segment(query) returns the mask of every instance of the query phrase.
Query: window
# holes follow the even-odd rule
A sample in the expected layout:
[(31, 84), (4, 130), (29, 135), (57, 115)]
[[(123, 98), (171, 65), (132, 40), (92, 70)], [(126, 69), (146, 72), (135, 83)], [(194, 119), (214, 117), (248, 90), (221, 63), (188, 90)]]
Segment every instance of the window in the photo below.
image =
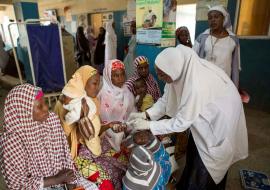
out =
[(176, 28), (180, 27), (181, 26), (186, 26), (188, 29), (189, 30), (192, 43), (194, 43), (195, 34), (196, 18), (196, 4), (186, 4), (184, 5), (178, 5), (177, 8), (176, 24)]
[(236, 33), (237, 31), (237, 35), (242, 36), (263, 36), (270, 35), (270, 1), (268, 0), (242, 0), (240, 1), (239, 12), (238, 23)]

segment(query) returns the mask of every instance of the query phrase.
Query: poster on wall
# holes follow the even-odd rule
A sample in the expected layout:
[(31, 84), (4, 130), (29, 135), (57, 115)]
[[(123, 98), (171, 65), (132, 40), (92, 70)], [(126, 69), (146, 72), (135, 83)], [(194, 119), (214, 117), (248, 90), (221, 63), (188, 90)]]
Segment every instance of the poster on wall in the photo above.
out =
[(87, 14), (79, 14), (77, 17), (77, 26), (81, 26), (85, 29), (88, 25), (88, 23)]
[(107, 22), (112, 21), (113, 21), (113, 12), (106, 12), (108, 13), (103, 13), (102, 16), (102, 25), (106, 30), (106, 26)]
[(124, 15), (122, 21), (123, 19), (122, 28), (123, 26), (124, 36), (127, 37), (128, 37), (132, 35), (131, 29), (130, 31), (132, 21), (128, 15)]
[(166, 47), (175, 46), (175, 38), (176, 20), (177, 0), (163, 0), (163, 21), (162, 34), (161, 43), (161, 47)]
[(55, 9), (50, 9), (52, 10), (46, 10), (43, 12), (43, 16), (46, 20), (47, 19), (51, 21), (44, 24), (46, 25), (47, 24), (50, 24), (50, 22), (54, 22), (53, 23), (57, 22), (57, 14)]
[(196, 20), (199, 21), (204, 21), (208, 20), (208, 12), (209, 8), (214, 6), (217, 5), (224, 5), (222, 6), (227, 7), (228, 1), (229, 0), (197, 0), (196, 15)]
[(161, 43), (161, 39), (163, 20), (163, 0), (136, 0), (136, 19), (137, 39), (137, 43), (151, 44), (158, 45)]

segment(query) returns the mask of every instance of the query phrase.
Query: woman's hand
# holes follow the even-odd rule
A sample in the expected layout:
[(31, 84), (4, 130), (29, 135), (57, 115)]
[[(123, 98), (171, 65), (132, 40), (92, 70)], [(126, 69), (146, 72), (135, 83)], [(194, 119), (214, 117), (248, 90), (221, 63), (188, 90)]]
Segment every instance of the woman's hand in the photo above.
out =
[(54, 176), (49, 177), (45, 177), (44, 180), (44, 187), (48, 187), (50, 186), (62, 184), (66, 184), (66, 183), (74, 181), (76, 177), (75, 176), (74, 171), (70, 169), (63, 169)]
[(140, 118), (143, 119), (147, 119), (147, 115), (146, 114), (148, 113), (144, 112), (134, 112), (130, 114), (128, 118), (127, 122), (129, 122), (129, 123), (136, 119)]
[(71, 182), (75, 180), (76, 178), (73, 170), (69, 169), (65, 169), (61, 170), (58, 174), (55, 175), (56, 181), (57, 179), (58, 184), (63, 184)]
[(138, 118), (134, 120), (129, 123), (133, 128), (133, 131), (145, 130), (149, 130), (150, 128), (150, 121), (145, 120), (140, 118)]
[(105, 124), (104, 123), (101, 127), (99, 135), (100, 133), (100, 135), (104, 132), (110, 128), (113, 128), (113, 125), (116, 124), (120, 123), (122, 122), (114, 121), (113, 122)]
[(88, 116), (89, 110), (89, 108), (85, 99), (84, 97), (81, 101), (82, 105), (81, 113), (81, 117)]
[(126, 124), (122, 123), (118, 121), (114, 121), (108, 124), (111, 129), (116, 133), (122, 132), (127, 128)]
[(78, 185), (72, 184), (68, 184), (66, 185), (68, 190), (74, 190), (77, 186)]

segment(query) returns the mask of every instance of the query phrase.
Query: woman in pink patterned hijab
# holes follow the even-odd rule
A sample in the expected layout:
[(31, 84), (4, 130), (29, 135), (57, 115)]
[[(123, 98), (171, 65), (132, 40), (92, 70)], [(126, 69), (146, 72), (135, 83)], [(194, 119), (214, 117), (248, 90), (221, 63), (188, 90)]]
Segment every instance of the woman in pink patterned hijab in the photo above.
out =
[(24, 84), (15, 87), (10, 91), (5, 101), (4, 114), (4, 120), (3, 133), (0, 139), (1, 167), (8, 189), (32, 189), (30, 190), (45, 189), (51, 187), (55, 187), (59, 189), (63, 186), (76, 187), (77, 185), (81, 185), (90, 190), (97, 189), (95, 185), (85, 182), (76, 172), (69, 150), (67, 142), (58, 118), (55, 114), (48, 111), (48, 107), (43, 98), (43, 94), (40, 88), (28, 84)]
[[(126, 81), (125, 73), (125, 69), (124, 64), (119, 60), (115, 59), (109, 61), (105, 66), (103, 73), (103, 86), (98, 96), (100, 103), (100, 117), (103, 124), (105, 124), (116, 121), (121, 123), (125, 123), (129, 115), (135, 108), (134, 97), (132, 93), (128, 89), (125, 85), (125, 79)], [(124, 132), (120, 132), (116, 133), (111, 129), (106, 130), (106, 136), (108, 140), (112, 146), (117, 152), (120, 151), (120, 144), (124, 136)]]

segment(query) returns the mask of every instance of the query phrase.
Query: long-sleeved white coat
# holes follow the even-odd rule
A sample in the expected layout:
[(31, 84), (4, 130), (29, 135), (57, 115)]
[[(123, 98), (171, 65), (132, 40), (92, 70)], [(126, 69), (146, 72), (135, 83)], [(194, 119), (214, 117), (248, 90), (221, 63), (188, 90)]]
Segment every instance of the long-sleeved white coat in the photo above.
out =
[[(233, 163), (248, 156), (248, 143), (245, 117), (242, 103), (238, 91), (224, 72), (214, 66), (208, 66), (191, 51), (182, 46), (179, 51), (174, 55), (180, 55), (183, 64), (174, 68), (173, 61), (175, 58), (172, 53), (165, 56), (158, 57), (156, 61), (156, 66), (164, 71), (165, 73), (170, 75), (174, 82), (170, 84), (166, 84), (164, 95), (147, 112), (151, 119), (150, 126), (152, 133), (156, 135), (161, 134), (166, 134), (174, 132), (180, 132), (190, 128), (193, 137), (200, 156), (203, 162), (214, 181), (217, 184), (222, 180), (228, 169)], [(173, 118), (156, 121), (164, 115), (168, 115)], [(164, 62), (165, 57), (172, 67), (167, 67)], [(177, 68), (181, 74), (177, 76)]]

